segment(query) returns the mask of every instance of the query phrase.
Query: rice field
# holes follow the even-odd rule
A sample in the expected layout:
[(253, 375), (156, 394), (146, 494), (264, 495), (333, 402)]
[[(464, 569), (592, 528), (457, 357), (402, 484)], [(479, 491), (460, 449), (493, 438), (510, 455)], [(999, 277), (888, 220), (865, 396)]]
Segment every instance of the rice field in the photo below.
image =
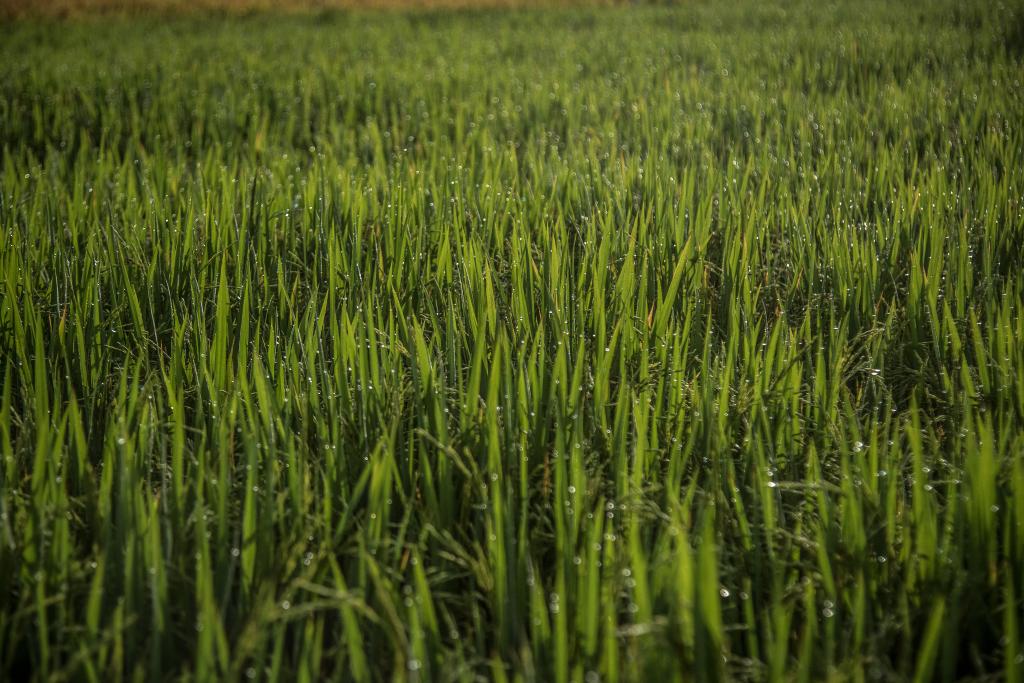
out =
[(1024, 8), (1018, 2), (738, 2), (619, 7), (153, 15), (18, 19), (0, 25), (0, 678), (13, 681), (822, 681), (1024, 681)]
[(234, 17), (271, 12), (278, 14), (307, 14), (312, 13), (331, 14), (340, 11), (379, 11), (404, 10), (409, 11), (505, 9), (526, 8), (549, 8), (583, 6), (591, 7), (623, 4), (630, 0), (0, 0), (0, 19), (14, 19), (67, 18), (91, 20), (107, 17), (156, 17), (161, 18), (186, 17), (205, 19), (213, 15), (219, 18)]

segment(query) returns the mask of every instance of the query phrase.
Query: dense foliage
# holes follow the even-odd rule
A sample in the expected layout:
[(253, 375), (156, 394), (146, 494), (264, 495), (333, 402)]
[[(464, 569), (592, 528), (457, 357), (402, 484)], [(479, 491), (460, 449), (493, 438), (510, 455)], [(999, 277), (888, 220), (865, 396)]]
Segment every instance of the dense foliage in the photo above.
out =
[(1021, 678), (1024, 580), (1024, 15), (1013, 4), (761, 2), (665, 7), (498, 12), (345, 14), (14, 23), (0, 29), (0, 679), (235, 679), (616, 680)]

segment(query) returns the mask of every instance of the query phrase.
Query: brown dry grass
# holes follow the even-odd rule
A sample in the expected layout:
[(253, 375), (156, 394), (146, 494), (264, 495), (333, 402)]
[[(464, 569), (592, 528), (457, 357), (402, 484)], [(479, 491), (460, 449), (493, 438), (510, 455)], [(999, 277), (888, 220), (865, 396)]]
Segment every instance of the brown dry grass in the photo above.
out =
[(305, 12), (333, 9), (421, 9), (551, 6), (617, 4), (616, 0), (0, 0), (0, 17), (7, 18), (34, 17), (66, 17), (115, 14), (168, 14), (221, 12), (242, 14), (257, 11)]

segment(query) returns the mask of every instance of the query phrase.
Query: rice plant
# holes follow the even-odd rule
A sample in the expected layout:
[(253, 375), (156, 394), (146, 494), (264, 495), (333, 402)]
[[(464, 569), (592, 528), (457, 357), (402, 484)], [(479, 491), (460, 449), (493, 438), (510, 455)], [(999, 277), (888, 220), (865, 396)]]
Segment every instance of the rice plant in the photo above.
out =
[(605, 681), (1024, 680), (1024, 649), (1024, 9), (1010, 2), (741, 2), (598, 8), (25, 19), (0, 26), (0, 680)]

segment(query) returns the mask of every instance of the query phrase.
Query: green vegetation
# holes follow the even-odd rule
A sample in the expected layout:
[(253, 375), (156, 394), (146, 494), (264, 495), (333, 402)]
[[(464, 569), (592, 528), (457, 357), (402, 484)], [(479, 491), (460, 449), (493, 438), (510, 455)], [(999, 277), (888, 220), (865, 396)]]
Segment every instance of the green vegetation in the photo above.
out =
[(6, 23), (0, 33), (0, 678), (15, 680), (433, 680), (617, 681), (1024, 678), (1024, 68), (1024, 12), (997, 3), (748, 3), (504, 12), (344, 14)]
[(307, 13), (315, 11), (325, 12), (356, 9), (362, 10), (465, 9), (588, 6), (622, 4), (628, 0), (0, 0), (0, 19), (99, 17), (97, 16), (169, 16), (174, 17), (216, 14), (223, 16), (242, 15), (271, 10), (280, 13)]

